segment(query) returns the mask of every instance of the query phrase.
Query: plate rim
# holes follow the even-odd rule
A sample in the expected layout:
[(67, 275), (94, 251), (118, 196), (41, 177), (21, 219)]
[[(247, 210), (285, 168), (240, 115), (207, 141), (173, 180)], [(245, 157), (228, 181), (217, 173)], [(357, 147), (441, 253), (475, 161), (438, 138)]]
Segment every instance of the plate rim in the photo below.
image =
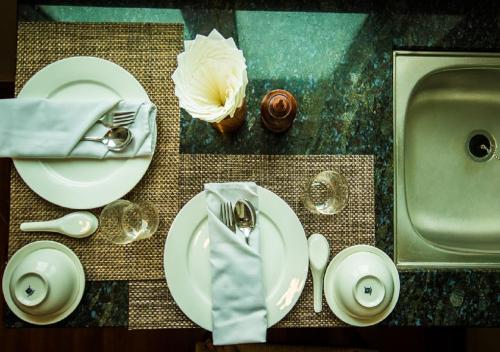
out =
[[(326, 270), (323, 283), (324, 283), (324, 292), (327, 303), (334, 315), (347, 324), (354, 326), (362, 327), (374, 325), (382, 321), (390, 315), (394, 309), (398, 301), (400, 292), (400, 281), (399, 274), (395, 265), (391, 258), (384, 252), (380, 249), (374, 246), (363, 244), (359, 244), (345, 248), (332, 258)], [(387, 264), (394, 283), (394, 294), (387, 308), (373, 317), (366, 319), (355, 318), (344, 311), (335, 298), (334, 292), (330, 292), (330, 288), (333, 284), (333, 277), (337, 265), (351, 255), (359, 252), (369, 252), (377, 255)]]
[[(57, 192), (44, 190), (48, 188), (60, 187), (67, 191), (69, 186), (64, 182), (57, 182), (59, 175), (52, 176), (44, 159), (29, 159), (13, 158), (13, 163), (17, 172), (25, 184), (40, 197), (53, 204), (70, 209), (90, 209), (100, 207), (122, 197), (132, 190), (140, 181), (148, 170), (154, 155), (154, 150), (152, 155), (145, 157), (129, 158), (122, 160), (126, 169), (129, 181), (126, 186), (121, 187), (121, 191), (115, 190), (112, 196), (105, 196), (106, 192), (101, 192), (105, 188), (100, 181), (101, 188), (98, 193), (94, 186), (72, 186), (73, 196), (68, 197), (67, 192), (61, 191)], [(37, 78), (53, 70), (59, 70), (67, 65), (105, 65), (111, 68), (120, 75), (124, 75), (128, 79), (133, 80), (137, 94), (150, 101), (149, 96), (140, 82), (129, 72), (121, 66), (109, 60), (91, 56), (72, 56), (55, 61), (45, 66), (34, 74), (23, 86), (17, 97), (21, 99), (27, 94), (25, 89), (30, 89), (30, 85), (37, 84)], [(124, 172), (111, 177), (101, 178), (107, 184), (118, 178), (122, 179)], [(93, 197), (81, 197), (82, 193), (93, 192)], [(103, 79), (98, 81), (104, 84), (108, 82)], [(69, 80), (63, 84), (73, 82)], [(153, 134), (157, 134), (156, 127)], [(73, 158), (72, 162), (79, 162)], [(131, 178), (130, 174), (136, 176)]]
[[(181, 209), (173, 221), (165, 241), (164, 252), (164, 271), (168, 289), (176, 304), (187, 317), (196, 324), (210, 332), (212, 329), (212, 323), (211, 314), (207, 317), (202, 317), (202, 313), (194, 309), (186, 309), (177, 302), (182, 301), (181, 296), (177, 294), (177, 290), (171, 291), (169, 279), (171, 272), (167, 264), (168, 260), (167, 251), (172, 241), (173, 236), (170, 236), (178, 225), (177, 222), (181, 221), (180, 214), (187, 209), (197, 205), (198, 202), (204, 202), (204, 191), (201, 191), (189, 200)], [(303, 240), (303, 244), (299, 247), (304, 249), (304, 261), (300, 280), (303, 280), (301, 287), (297, 290), (291, 303), (285, 308), (280, 311), (285, 312), (275, 321), (269, 320), (269, 305), (266, 303), (268, 322), (268, 328), (272, 326), (281, 320), (289, 313), (299, 300), (305, 286), (308, 274), (309, 260), (308, 255), (306, 234), (302, 224), (293, 210), (283, 199), (273, 192), (263, 187), (258, 186), (259, 196), (259, 203), (261, 198), (269, 196), (282, 203), (287, 207), (287, 211), (292, 213), (300, 227), (299, 241)], [(263, 206), (259, 205), (259, 210), (263, 212)], [(198, 312), (193, 320), (193, 312)], [(197, 223), (193, 228), (198, 225)], [(266, 299), (267, 302), (267, 294)]]
[[(82, 265), (77, 255), (68, 247), (59, 242), (47, 240), (42, 240), (29, 243), (16, 251), (9, 260), (5, 268), (2, 279), (2, 290), (4, 294), (4, 298), (9, 308), (17, 317), (26, 322), (36, 325), (49, 325), (61, 321), (72, 313), (78, 306), (82, 300), (85, 289), (85, 273)], [(54, 249), (62, 252), (67, 255), (74, 265), (75, 270), (78, 277), (78, 291), (74, 301), (65, 310), (58, 314), (52, 313), (46, 318), (41, 317), (24, 312), (15, 304), (10, 293), (9, 284), (10, 278), (17, 266), (15, 264), (19, 262), (26, 255), (36, 250), (45, 248)]]

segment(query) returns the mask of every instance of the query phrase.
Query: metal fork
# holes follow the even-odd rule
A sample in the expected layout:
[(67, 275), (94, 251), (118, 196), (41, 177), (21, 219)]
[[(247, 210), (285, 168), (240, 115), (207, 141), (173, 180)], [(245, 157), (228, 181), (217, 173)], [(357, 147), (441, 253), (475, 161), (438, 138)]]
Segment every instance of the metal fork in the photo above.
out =
[(221, 203), (220, 210), (220, 217), (222, 222), (233, 232), (235, 232), (235, 225), (232, 202), (228, 201), (227, 202)]
[(126, 112), (121, 112), (107, 113), (102, 116), (98, 121), (107, 127), (112, 128), (117, 127), (126, 126), (134, 122), (135, 117), (136, 113), (135, 111), (128, 111)]

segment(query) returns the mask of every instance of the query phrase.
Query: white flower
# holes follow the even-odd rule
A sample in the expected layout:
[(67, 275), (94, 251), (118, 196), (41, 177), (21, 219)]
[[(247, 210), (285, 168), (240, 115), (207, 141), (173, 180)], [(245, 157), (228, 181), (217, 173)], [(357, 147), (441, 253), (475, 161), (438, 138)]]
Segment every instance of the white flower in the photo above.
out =
[(225, 39), (215, 28), (208, 36), (197, 35), (195, 39), (190, 41), (185, 41), (185, 51), (178, 55), (178, 66), (172, 76), (175, 84), (175, 94), (178, 98), (180, 106), (195, 118), (210, 122), (218, 122), (228, 116), (232, 117), (237, 109), (243, 105), (246, 87), (248, 82), (245, 59), (241, 50), (237, 48), (232, 38)]

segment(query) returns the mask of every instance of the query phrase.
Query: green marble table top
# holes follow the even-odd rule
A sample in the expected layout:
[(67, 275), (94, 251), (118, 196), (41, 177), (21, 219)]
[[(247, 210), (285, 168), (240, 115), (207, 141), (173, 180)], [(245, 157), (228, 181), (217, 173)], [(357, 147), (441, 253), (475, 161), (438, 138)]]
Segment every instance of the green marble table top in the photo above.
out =
[[(181, 117), (181, 153), (334, 154), (375, 154), (376, 230), (376, 245), (391, 256), (393, 252), (392, 81), (392, 53), (394, 49), (425, 50), (500, 51), (499, 5), (494, 1), (471, 12), (458, 2), (440, 6), (430, 2), (402, 1), (389, 5), (381, 5), (377, 2), (355, 1), (308, 2), (289, 0), (269, 3), (261, 1), (210, 2), (140, 1), (132, 2), (106, 0), (102, 1), (21, 1), (18, 20), (36, 20), (94, 22), (141, 22), (184, 23), (184, 38), (191, 39), (198, 33), (207, 35), (215, 27), (225, 36), (233, 37), (247, 59), (249, 82), (247, 89), (248, 116), (244, 126), (234, 136), (222, 136), (204, 123), (192, 119), (184, 112)], [(402, 287), (399, 301), (394, 312), (381, 324), (393, 326), (500, 326), (500, 272), (466, 270), (444, 271), (421, 270), (400, 273)], [(127, 326), (127, 282), (89, 282), (79, 309), (57, 326)], [(294, 93), (299, 105), (299, 112), (292, 128), (284, 135), (276, 135), (264, 129), (259, 122), (259, 103), (266, 92), (277, 87)], [(7, 311), (5, 319), (9, 326), (27, 326)]]

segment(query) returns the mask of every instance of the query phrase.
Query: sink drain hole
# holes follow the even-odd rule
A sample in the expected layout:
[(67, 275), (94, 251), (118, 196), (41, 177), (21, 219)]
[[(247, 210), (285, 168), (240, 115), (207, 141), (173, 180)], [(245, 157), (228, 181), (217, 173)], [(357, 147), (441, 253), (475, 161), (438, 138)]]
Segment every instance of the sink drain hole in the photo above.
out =
[(474, 160), (479, 161), (485, 161), (490, 159), (494, 154), (496, 147), (495, 142), (493, 138), (488, 132), (484, 131), (474, 131), (469, 137), (467, 143), (467, 148), (470, 155)]

